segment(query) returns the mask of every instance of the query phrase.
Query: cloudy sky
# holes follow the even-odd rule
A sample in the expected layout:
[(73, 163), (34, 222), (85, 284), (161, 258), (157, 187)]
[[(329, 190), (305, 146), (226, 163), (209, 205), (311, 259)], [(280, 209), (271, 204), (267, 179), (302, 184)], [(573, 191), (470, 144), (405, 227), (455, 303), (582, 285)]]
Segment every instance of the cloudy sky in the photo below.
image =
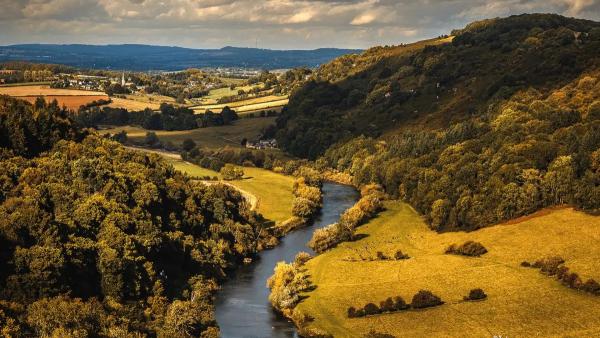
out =
[(87, 43), (92, 44), (137, 43), (204, 48), (217, 48), (228, 46), (254, 47), (257, 42), (259, 47), (277, 49), (309, 49), (321, 47), (365, 48), (370, 46), (414, 41), (447, 33), (454, 28), (459, 28), (473, 20), (524, 13), (548, 12), (591, 19), (600, 20), (600, 0), (498, 0), (494, 1), (472, 0), (294, 0), (0, 0), (0, 45), (23, 43)]

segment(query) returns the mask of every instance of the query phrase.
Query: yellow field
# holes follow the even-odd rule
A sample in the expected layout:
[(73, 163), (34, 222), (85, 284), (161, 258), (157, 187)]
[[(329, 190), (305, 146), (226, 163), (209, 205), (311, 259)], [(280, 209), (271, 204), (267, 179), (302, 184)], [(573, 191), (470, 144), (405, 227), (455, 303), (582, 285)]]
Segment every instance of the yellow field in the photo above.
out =
[(238, 113), (242, 113), (252, 111), (263, 110), (273, 108), (281, 107), (287, 104), (289, 100), (287, 96), (268, 95), (268, 96), (255, 98), (223, 104), (200, 105), (191, 107), (196, 113), (202, 114), (209, 110), (216, 112), (220, 112), (226, 105)]
[(59, 89), (51, 88), (47, 85), (28, 85), (26, 86), (20, 86), (0, 87), (0, 94), (12, 96), (81, 96), (106, 96), (105, 92), (89, 91), (73, 89)]
[(149, 108), (153, 110), (158, 110), (160, 107), (160, 103), (156, 103), (144, 102), (136, 100), (126, 99), (121, 98), (113, 97), (111, 103), (106, 106), (113, 108), (121, 108), (126, 109), (130, 111), (139, 111), (144, 109)]
[[(551, 336), (590, 337), (600, 335), (600, 298), (567, 288), (552, 278), (540, 274), (538, 270), (520, 267), (522, 260), (533, 261), (546, 255), (559, 255), (566, 259), (566, 265), (586, 279), (590, 277), (600, 281), (600, 218), (569, 209), (552, 210), (509, 224), (499, 225), (468, 233), (452, 233), (438, 234), (429, 230), (422, 220), (408, 205), (398, 202), (386, 202), (387, 210), (358, 230), (367, 237), (355, 242), (343, 243), (339, 247), (317, 257), (307, 263), (308, 272), (316, 287), (296, 309), (315, 317), (315, 321), (310, 325), (321, 328), (337, 337), (361, 337), (371, 330), (392, 334), (398, 337), (491, 337), (495, 335), (506, 337), (547, 337)], [(402, 296), (408, 303), (419, 289), (430, 289), (447, 303), (439, 307), (423, 310), (412, 310), (363, 318), (348, 319), (346, 313), (348, 306), (363, 306), (369, 302), (377, 303), (391, 296)], [(476, 258), (442, 254), (449, 244), (462, 243), (467, 240), (479, 241), (490, 251), (483, 256)], [(411, 259), (398, 261), (365, 261), (351, 262), (346, 259), (376, 255), (377, 250), (391, 256), (398, 249), (409, 255)], [(462, 302), (462, 298), (473, 288), (482, 288), (488, 295), (488, 299), (478, 302)]]
[[(170, 142), (176, 145), (180, 145), (185, 139), (189, 138), (195, 141), (198, 146), (210, 148), (219, 148), (227, 145), (235, 147), (241, 147), (241, 140), (244, 138), (251, 140), (256, 139), (261, 133), (262, 129), (274, 123), (276, 117), (266, 117), (264, 118), (257, 118), (241, 119), (235, 122), (233, 125), (202, 128), (186, 131), (155, 131), (161, 141)], [(108, 133), (114, 134), (124, 130), (130, 139), (137, 141), (143, 140), (148, 130), (137, 127), (126, 126), (102, 130), (99, 132), (103, 134)]]
[[(292, 203), (294, 197), (292, 191), (294, 178), (273, 172), (265, 169), (244, 167), (244, 178), (241, 180), (230, 181), (226, 182), (256, 197), (257, 201), (257, 210), (267, 219), (278, 223), (286, 220), (292, 216)], [(219, 173), (184, 161), (167, 158), (168, 161), (173, 164), (176, 169), (185, 173), (192, 177), (196, 177), (201, 178), (205, 176), (216, 176), (220, 178)]]
[(292, 205), (294, 197), (292, 193), (294, 178), (267, 170), (258, 168), (250, 168), (244, 167), (244, 179), (235, 181), (230, 181), (231, 184), (254, 195), (258, 198), (258, 211), (266, 218), (278, 223), (286, 220), (292, 216)]
[(262, 87), (262, 83), (258, 85), (254, 85), (236, 86), (233, 90), (229, 87), (219, 88), (211, 90), (207, 96), (202, 97), (202, 102), (205, 104), (216, 104), (217, 100), (223, 97), (237, 95), (239, 90), (243, 90), (247, 92), (256, 87)]
[(0, 95), (7, 95), (34, 103), (39, 96), (44, 97), (48, 103), (56, 99), (60, 107), (64, 106), (72, 110), (77, 110), (81, 105), (85, 105), (92, 102), (100, 100), (109, 100), (109, 96), (102, 92), (68, 89), (57, 89), (51, 88), (47, 85), (21, 85), (19, 86), (14, 86), (0, 87)]

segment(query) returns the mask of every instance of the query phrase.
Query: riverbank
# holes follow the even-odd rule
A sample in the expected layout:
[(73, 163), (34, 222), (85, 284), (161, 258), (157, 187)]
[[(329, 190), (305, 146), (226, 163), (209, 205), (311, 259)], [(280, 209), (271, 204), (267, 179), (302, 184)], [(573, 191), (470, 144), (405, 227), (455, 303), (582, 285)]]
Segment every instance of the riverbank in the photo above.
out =
[(358, 198), (357, 192), (352, 188), (348, 186), (329, 183), (324, 183), (323, 188), (323, 206), (320, 213), (316, 215), (312, 226), (303, 227), (291, 232), (281, 239), (281, 243), (272, 249), (260, 252), (259, 257), (253, 264), (241, 267), (229, 280), (225, 281), (217, 296), (215, 304), (217, 321), (221, 329), (221, 337), (269, 337), (284, 338), (295, 337), (296, 328), (293, 324), (273, 311), (268, 300), (269, 291), (266, 287), (266, 281), (272, 274), (276, 263), (283, 260), (291, 262), (299, 251), (312, 252), (306, 245), (315, 230), (337, 221), (341, 213), (353, 205)]

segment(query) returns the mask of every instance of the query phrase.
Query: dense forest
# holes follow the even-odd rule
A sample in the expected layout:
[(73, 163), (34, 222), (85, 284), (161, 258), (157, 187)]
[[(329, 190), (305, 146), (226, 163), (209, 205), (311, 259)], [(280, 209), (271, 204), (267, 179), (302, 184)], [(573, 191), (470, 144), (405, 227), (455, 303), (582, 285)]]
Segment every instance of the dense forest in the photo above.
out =
[(188, 130), (206, 127), (228, 125), (239, 118), (235, 111), (226, 106), (218, 113), (208, 112), (196, 115), (193, 110), (186, 107), (177, 107), (171, 104), (162, 103), (158, 112), (148, 108), (140, 111), (129, 111), (123, 108), (101, 107), (96, 106), (82, 107), (77, 114), (73, 116), (74, 120), (82, 127), (91, 127), (96, 128), (100, 125), (106, 125), (119, 126), (134, 125), (151, 130)]
[(452, 33), (453, 37), (443, 37), (410, 45), (374, 48), (362, 54), (341, 57), (317, 70), (315, 79), (293, 94), (288, 108), (278, 119), (277, 140), (282, 147), (293, 154), (314, 159), (323, 168), (329, 167), (352, 174), (357, 185), (380, 183), (389, 194), (407, 201), (426, 217), (436, 230), (473, 229), (534, 212), (545, 206), (571, 204), (592, 213), (600, 210), (600, 23), (551, 15), (522, 15), (476, 22)]
[(180, 174), (158, 156), (126, 150), (117, 143), (77, 129), (66, 111), (40, 100), (34, 105), (6, 97), (0, 97), (0, 295), (0, 331), (3, 336), (92, 337), (138, 337), (142, 336), (181, 337), (218, 337), (218, 331), (213, 312), (212, 298), (219, 282), (231, 268), (260, 249), (271, 236), (237, 190), (219, 184), (208, 186)]

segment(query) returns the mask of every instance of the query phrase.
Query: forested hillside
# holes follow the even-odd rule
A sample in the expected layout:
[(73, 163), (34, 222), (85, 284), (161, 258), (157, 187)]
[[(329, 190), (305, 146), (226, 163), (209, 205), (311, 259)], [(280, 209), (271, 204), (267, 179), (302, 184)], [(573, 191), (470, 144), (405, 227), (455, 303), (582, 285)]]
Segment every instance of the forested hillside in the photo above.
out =
[(433, 228), (440, 230), (473, 229), (530, 213), (548, 205), (571, 204), (591, 212), (600, 211), (600, 23), (551, 15), (523, 15), (476, 22), (445, 37), (406, 46), (373, 48), (362, 55), (342, 57), (319, 69), (315, 78), (291, 97), (289, 107), (278, 120), (277, 140), (284, 148), (294, 154), (318, 160), (318, 164), (352, 173), (356, 184), (379, 183), (392, 195), (406, 200), (427, 218)]
[(64, 111), (40, 101), (34, 105), (0, 96), (0, 304), (0, 331), (2, 336), (89, 337), (139, 337), (143, 335), (169, 337), (218, 337), (218, 331), (213, 313), (212, 294), (228, 269), (255, 252), (269, 235), (238, 191), (219, 184), (208, 186), (190, 179), (175, 171), (158, 156), (128, 151), (117, 143), (77, 131)]

